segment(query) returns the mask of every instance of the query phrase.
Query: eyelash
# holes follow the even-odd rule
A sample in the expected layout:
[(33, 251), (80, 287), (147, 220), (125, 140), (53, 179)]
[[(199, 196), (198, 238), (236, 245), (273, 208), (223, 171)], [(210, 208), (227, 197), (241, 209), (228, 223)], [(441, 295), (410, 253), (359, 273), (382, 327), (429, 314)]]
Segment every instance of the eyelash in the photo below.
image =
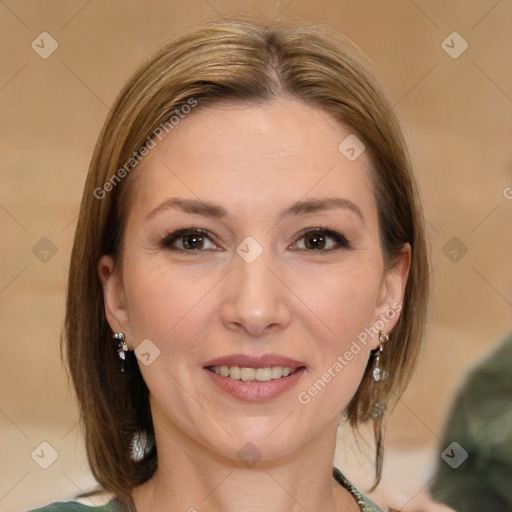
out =
[[(308, 228), (300, 232), (294, 245), (300, 240), (310, 234), (324, 235), (333, 239), (338, 247), (327, 249), (296, 249), (294, 250), (305, 251), (312, 253), (329, 253), (337, 250), (346, 249), (351, 249), (351, 245), (348, 239), (342, 234), (325, 227), (317, 227), (313, 228)], [(173, 243), (187, 235), (198, 235), (208, 239), (213, 242), (209, 232), (203, 229), (196, 227), (191, 227), (178, 230), (163, 237), (160, 243), (160, 246), (169, 250), (180, 252), (196, 254), (199, 252), (204, 252), (204, 250), (183, 249), (172, 247)]]

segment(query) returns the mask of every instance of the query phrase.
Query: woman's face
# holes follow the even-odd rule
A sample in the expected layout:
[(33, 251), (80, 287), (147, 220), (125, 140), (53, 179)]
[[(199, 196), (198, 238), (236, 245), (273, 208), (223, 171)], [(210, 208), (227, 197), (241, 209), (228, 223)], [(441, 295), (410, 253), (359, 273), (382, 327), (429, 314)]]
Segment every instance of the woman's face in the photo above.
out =
[(279, 100), (259, 106), (228, 105), (199, 109), (184, 119), (150, 153), (134, 172), (139, 173), (131, 191), (125, 235), (122, 272), (107, 255), (100, 260), (99, 271), (103, 281), (107, 318), (114, 332), (124, 332), (130, 349), (137, 349), (138, 363), (151, 394), (151, 405), (157, 439), (172, 434), (195, 442), (220, 456), (240, 459), (249, 445), (263, 460), (289, 455), (314, 439), (345, 408), (358, 387), (372, 349), (378, 346), (377, 328), (390, 332), (397, 321), (408, 268), (407, 250), (392, 270), (385, 272), (380, 246), (376, 202), (372, 188), (367, 152), (360, 155), (341, 144), (352, 132), (325, 113), (293, 100)]

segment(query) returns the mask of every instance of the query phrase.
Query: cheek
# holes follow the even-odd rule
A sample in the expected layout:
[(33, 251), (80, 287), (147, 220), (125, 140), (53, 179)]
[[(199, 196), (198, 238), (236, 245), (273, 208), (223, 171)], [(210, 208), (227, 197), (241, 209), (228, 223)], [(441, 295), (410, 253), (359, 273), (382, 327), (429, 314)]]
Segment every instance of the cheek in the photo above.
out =
[[(328, 403), (327, 410), (335, 410), (346, 405), (357, 389), (365, 371), (372, 346), (372, 338), (376, 334), (371, 328), (374, 322), (375, 307), (380, 287), (379, 260), (361, 266), (341, 269), (330, 273), (329, 278), (317, 276), (310, 276), (303, 281), (299, 292), (318, 318), (322, 319), (320, 323), (306, 320), (303, 325), (311, 338), (315, 340), (315, 349), (319, 351), (306, 386), (301, 390), (305, 393), (298, 397), (300, 403), (307, 403), (315, 397), (322, 395), (321, 400), (314, 400), (313, 410), (322, 403)], [(317, 281), (321, 286), (312, 287), (311, 283)], [(302, 317), (306, 318), (307, 313), (304, 308)], [(318, 409), (317, 414), (323, 413)]]
[(379, 262), (370, 262), (366, 265), (354, 266), (336, 269), (326, 273), (324, 269), (316, 274), (312, 273), (296, 282), (297, 293), (322, 322), (324, 328), (317, 332), (317, 336), (323, 332), (326, 345), (332, 350), (342, 350), (347, 343), (355, 338), (372, 324), (380, 286)]
[(177, 270), (167, 266), (159, 266), (153, 267), (145, 261), (137, 261), (133, 260), (130, 267), (131, 271), (125, 280), (125, 288), (128, 299), (128, 311), (135, 344), (146, 338), (152, 339), (157, 345), (162, 346), (165, 340), (177, 340), (181, 338), (176, 334), (184, 329), (190, 331), (197, 329), (197, 324), (193, 319), (195, 315), (203, 309), (201, 305), (206, 293), (215, 286), (215, 275), (198, 276), (197, 274)]
[[(196, 266), (176, 268), (164, 265), (150, 266), (147, 259), (130, 258), (125, 267), (131, 269), (125, 279), (125, 285), (130, 321), (135, 345), (147, 338), (162, 346), (170, 340), (186, 342), (199, 339), (205, 327), (212, 327), (217, 313), (220, 318), (219, 304), (223, 303), (220, 294), (224, 288), (221, 282), (223, 271)], [(362, 332), (372, 324), (379, 286), (379, 261), (368, 261), (363, 265), (334, 266), (330, 268), (320, 264), (310, 266), (306, 269), (290, 268), (281, 276), (290, 286), (294, 292), (280, 298), (286, 302), (292, 314), (291, 323), (309, 333), (321, 351), (330, 354), (344, 351), (346, 346)]]

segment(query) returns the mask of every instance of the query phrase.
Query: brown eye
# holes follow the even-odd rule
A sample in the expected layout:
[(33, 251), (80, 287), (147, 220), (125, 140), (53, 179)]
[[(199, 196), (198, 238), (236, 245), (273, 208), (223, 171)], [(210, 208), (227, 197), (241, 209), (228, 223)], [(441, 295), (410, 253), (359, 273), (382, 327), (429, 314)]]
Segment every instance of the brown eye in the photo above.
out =
[(192, 228), (190, 229), (182, 229), (165, 236), (160, 243), (161, 247), (169, 250), (187, 252), (212, 250), (216, 248), (215, 244), (211, 240), (207, 232), (198, 228)]
[(317, 228), (315, 229), (310, 229), (302, 233), (298, 241), (294, 244), (293, 248), (295, 249), (309, 251), (315, 251), (325, 253), (339, 249), (348, 249), (351, 247), (349, 242), (345, 236), (340, 233), (324, 228)]
[(320, 249), (324, 249), (326, 244), (326, 239), (325, 235), (318, 233), (313, 232), (308, 234), (304, 237), (305, 241), (305, 245), (307, 249), (311, 249), (315, 250)]
[(204, 244), (203, 236), (202, 235), (194, 234), (189, 234), (191, 235), (186, 235), (181, 238), (182, 242), (183, 248), (188, 249), (196, 250), (198, 249), (202, 249)]

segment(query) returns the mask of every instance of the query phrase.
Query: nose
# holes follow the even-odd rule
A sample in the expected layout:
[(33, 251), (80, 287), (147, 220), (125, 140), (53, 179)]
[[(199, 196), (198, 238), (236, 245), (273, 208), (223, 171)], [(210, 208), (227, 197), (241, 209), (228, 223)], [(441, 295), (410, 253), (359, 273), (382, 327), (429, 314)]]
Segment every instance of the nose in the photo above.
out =
[(274, 269), (265, 252), (252, 263), (248, 263), (236, 254), (232, 271), (228, 273), (227, 283), (224, 283), (226, 296), (222, 309), (222, 321), (229, 329), (235, 329), (252, 336), (259, 336), (285, 328), (289, 325), (291, 316), (288, 296), (289, 291)]

